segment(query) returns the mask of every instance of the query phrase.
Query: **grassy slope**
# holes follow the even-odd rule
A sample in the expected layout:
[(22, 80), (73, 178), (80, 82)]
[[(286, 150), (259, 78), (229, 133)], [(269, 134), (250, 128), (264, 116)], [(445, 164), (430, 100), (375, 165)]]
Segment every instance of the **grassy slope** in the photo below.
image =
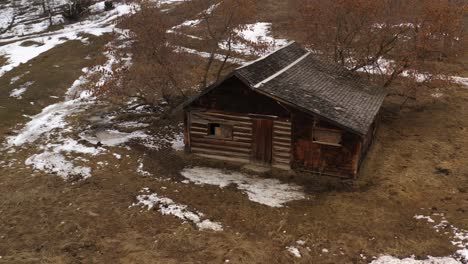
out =
[[(63, 98), (54, 99), (49, 96), (63, 97), (65, 92), (80, 75), (82, 75), (81, 68), (94, 65), (95, 61), (98, 57), (102, 57), (102, 47), (109, 41), (109, 37), (90, 37), (90, 45), (85, 45), (80, 41), (70, 41), (56, 47), (44, 53), (25, 64), (20, 65), (0, 78), (0, 106), (0, 137), (16, 124), (29, 120), (22, 115), (32, 115), (36, 114), (49, 104), (63, 100)], [(20, 100), (9, 97), (10, 92), (15, 88), (29, 81), (35, 82), (29, 87)], [(30, 71), (14, 84), (10, 84), (11, 78)], [(89, 55), (90, 61), (84, 58)]]
[[(25, 168), (22, 159), (11, 168), (0, 168), (0, 247), (1, 263), (222, 263), (226, 258), (234, 263), (368, 263), (358, 255), (375, 256), (383, 253), (401, 256), (445, 256), (453, 253), (455, 249), (449, 242), (449, 237), (435, 232), (426, 222), (413, 219), (414, 214), (445, 213), (449, 221), (459, 227), (468, 229), (466, 217), (467, 203), (467, 161), (468, 95), (466, 89), (447, 88), (445, 97), (417, 102), (405, 111), (392, 113), (396, 106), (393, 98), (388, 99), (381, 128), (357, 181), (352, 184), (344, 184), (333, 180), (302, 175), (291, 177), (282, 173), (267, 175), (303, 185), (310, 199), (289, 203), (287, 208), (274, 209), (248, 201), (246, 195), (233, 188), (220, 188), (180, 183), (181, 178), (178, 174), (183, 167), (191, 165), (238, 168), (232, 165), (196, 159), (172, 152), (149, 151), (134, 145), (131, 150), (113, 149), (125, 158), (118, 160), (110, 154), (98, 157), (89, 162), (95, 166), (92, 177), (86, 181), (70, 184), (57, 177)], [(30, 66), (22, 65), (0, 79), (0, 105), (9, 107), (0, 109), (0, 132), (7, 131), (12, 125), (26, 120), (21, 114), (35, 114), (43, 107), (60, 99), (52, 99), (50, 95), (62, 96), (64, 92), (81, 73), (81, 67), (89, 66), (93, 62), (82, 59), (89, 54), (100, 57), (99, 48), (107, 41), (96, 38), (88, 47), (78, 42), (69, 42), (38, 57)], [(157, 212), (128, 208), (142, 187), (148, 187), (157, 192), (205, 213), (211, 219), (222, 222), (225, 231), (218, 233), (200, 231), (170, 216), (163, 216)], [(27, 70), (32, 72), (19, 82), (37, 80), (21, 101), (4, 96), (14, 88), (9, 85), (9, 80)], [(294, 245), (297, 239), (305, 240), (310, 251), (300, 246), (303, 258), (297, 259), (286, 252), (285, 246)], [(145, 159), (145, 168), (156, 176), (171, 181), (162, 181), (138, 175), (135, 171), (139, 157)], [(435, 166), (444, 166), (451, 170), (449, 175), (437, 174)], [(68, 67), (53, 68), (53, 65), (67, 62)], [(96, 166), (97, 161), (108, 161), (108, 166)], [(2, 156), (6, 159), (17, 158), (14, 153)], [(322, 253), (322, 248), (328, 248), (329, 254)]]

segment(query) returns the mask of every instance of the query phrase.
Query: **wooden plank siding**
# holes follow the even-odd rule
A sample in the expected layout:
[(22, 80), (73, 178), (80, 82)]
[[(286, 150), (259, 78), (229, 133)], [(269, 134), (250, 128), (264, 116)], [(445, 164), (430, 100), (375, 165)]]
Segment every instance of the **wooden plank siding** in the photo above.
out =
[[(252, 125), (251, 118), (246, 115), (222, 112), (194, 110), (188, 113), (190, 122), (189, 127), (189, 131), (190, 153), (199, 154), (203, 156), (223, 158), (232, 158), (241, 160), (247, 162), (249, 161), (252, 153)], [(208, 135), (208, 123), (217, 123), (232, 126), (233, 130), (232, 137), (227, 139), (219, 138)]]

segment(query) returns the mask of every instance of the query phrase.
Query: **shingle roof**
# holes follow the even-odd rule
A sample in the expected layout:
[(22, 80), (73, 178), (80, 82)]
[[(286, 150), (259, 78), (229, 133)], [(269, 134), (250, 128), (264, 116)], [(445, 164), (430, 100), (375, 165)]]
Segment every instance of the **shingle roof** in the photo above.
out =
[(366, 134), (379, 110), (386, 95), (385, 88), (371, 85), (362, 80), (358, 75), (341, 66), (322, 62), (315, 58), (298, 44), (294, 42), (264, 57), (237, 69), (231, 74), (241, 79), (252, 89), (266, 95), (285, 102), (292, 106), (302, 110), (322, 117), (354, 132), (362, 135)]

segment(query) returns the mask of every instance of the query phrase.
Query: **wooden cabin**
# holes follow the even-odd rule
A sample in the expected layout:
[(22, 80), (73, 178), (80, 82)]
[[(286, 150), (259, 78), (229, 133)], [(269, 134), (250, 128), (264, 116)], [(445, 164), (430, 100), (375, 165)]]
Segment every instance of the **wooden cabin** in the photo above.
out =
[(211, 86), (185, 104), (184, 108), (185, 138), (186, 151), (207, 158), (249, 163), (256, 163), (279, 168), (313, 172), (333, 176), (352, 178), (356, 177), (361, 163), (373, 140), (377, 126), (378, 114), (386, 94), (383, 88), (370, 85), (353, 73), (342, 67), (321, 62), (295, 42), (293, 42), (270, 54), (235, 70), (221, 81)]

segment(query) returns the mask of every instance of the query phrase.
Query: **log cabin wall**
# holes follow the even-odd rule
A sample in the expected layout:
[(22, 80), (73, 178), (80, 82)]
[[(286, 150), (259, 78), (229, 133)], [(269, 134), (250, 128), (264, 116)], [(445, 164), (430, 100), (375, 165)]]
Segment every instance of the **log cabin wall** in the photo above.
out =
[[(257, 145), (254, 141), (254, 132), (253, 125), (262, 120), (266, 121), (270, 120), (273, 127), (270, 140), (270, 150), (271, 161), (267, 162), (275, 167), (283, 169), (290, 169), (291, 151), (291, 123), (289, 119), (269, 117), (271, 119), (264, 119), (265, 117), (254, 114), (248, 115), (243, 114), (210, 110), (196, 109), (191, 109), (191, 111), (186, 113), (187, 130), (186, 131), (186, 141), (187, 151), (205, 157), (235, 161), (244, 162), (263, 162), (260, 160), (256, 160), (253, 151)], [(215, 124), (232, 128), (232, 134), (226, 137), (213, 135), (210, 135), (210, 125)]]
[[(343, 130), (317, 118), (301, 113), (294, 113), (292, 120), (292, 145), (293, 147), (292, 168), (334, 176), (352, 178), (357, 174), (361, 149), (362, 140), (361, 137)], [(329, 132), (332, 134), (340, 133), (341, 137), (339, 144), (324, 144), (324, 142), (319, 143), (313, 137), (314, 127), (325, 133)]]
[[(240, 114), (221, 112), (208, 111), (193, 109), (187, 113), (188, 119), (188, 128), (186, 139), (189, 143), (188, 150), (192, 153), (213, 158), (217, 158), (247, 162), (249, 161), (252, 153), (252, 121), (250, 117)], [(210, 124), (217, 124), (230, 127), (232, 130), (232, 135), (222, 136), (210, 135)]]

